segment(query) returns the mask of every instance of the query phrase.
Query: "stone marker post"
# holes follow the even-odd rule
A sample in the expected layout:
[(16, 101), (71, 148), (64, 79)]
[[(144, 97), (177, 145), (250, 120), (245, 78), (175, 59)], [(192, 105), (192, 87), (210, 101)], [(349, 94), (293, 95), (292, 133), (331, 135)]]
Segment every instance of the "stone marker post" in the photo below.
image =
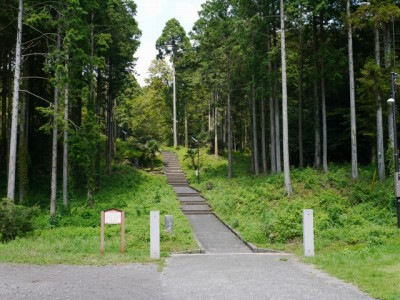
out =
[(303, 240), (304, 252), (304, 256), (314, 256), (314, 239), (313, 218), (313, 210), (311, 209), (304, 209), (303, 212)]
[(154, 259), (159, 259), (160, 257), (160, 212), (158, 211), (151, 211), (150, 214), (150, 257)]
[(171, 215), (165, 215), (165, 231), (171, 233), (173, 232), (173, 227), (174, 223), (173, 216)]

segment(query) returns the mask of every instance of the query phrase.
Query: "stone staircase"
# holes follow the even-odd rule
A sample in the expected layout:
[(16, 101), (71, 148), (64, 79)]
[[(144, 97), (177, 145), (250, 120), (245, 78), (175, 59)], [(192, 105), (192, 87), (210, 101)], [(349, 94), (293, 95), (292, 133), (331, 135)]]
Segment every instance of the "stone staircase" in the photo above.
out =
[(182, 170), (176, 154), (166, 151), (162, 152), (165, 173), (167, 177), (167, 181), (173, 188), (180, 202), (183, 213), (187, 215), (200, 215), (213, 214), (210, 207), (205, 200), (199, 193), (199, 192), (190, 187)]

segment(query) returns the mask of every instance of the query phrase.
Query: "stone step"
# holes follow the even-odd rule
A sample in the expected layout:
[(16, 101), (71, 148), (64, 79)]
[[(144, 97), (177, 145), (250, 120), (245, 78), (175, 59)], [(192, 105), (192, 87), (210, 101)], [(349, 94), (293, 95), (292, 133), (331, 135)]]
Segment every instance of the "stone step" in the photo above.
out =
[(175, 180), (173, 179), (178, 180), (186, 180), (186, 177), (182, 175), (167, 175), (167, 179), (170, 180)]
[(180, 169), (170, 169), (166, 168), (165, 171), (166, 174), (184, 174), (182, 170)]
[(167, 178), (167, 181), (170, 182), (187, 182), (187, 180), (183, 178)]
[(183, 179), (167, 179), (167, 182), (170, 183), (187, 183), (187, 181)]
[(189, 209), (189, 208), (195, 210), (211, 210), (211, 207), (207, 204), (209, 203), (203, 202), (180, 202), (182, 209), (183, 207)]
[(191, 195), (187, 196), (180, 196), (179, 199), (180, 201), (197, 202), (205, 202), (205, 199), (199, 195)]
[(179, 185), (183, 185), (189, 187), (189, 186), (188, 182), (184, 181), (168, 181), (169, 184), (174, 186)]
[(172, 173), (168, 174), (167, 173), (167, 178), (172, 179), (176, 178), (181, 179), (186, 179), (186, 178), (182, 173), (178, 173), (170, 174)]
[(212, 211), (184, 211), (182, 212), (186, 215), (208, 215), (213, 214)]
[(198, 194), (198, 191), (197, 191), (192, 188), (184, 188), (178, 189), (180, 188), (175, 189), (174, 187), (174, 191), (177, 193), (183, 193), (194, 194)]
[(187, 187), (190, 185), (187, 183), (173, 183), (175, 184), (170, 183), (171, 186), (174, 187)]
[(187, 183), (187, 181), (182, 179), (182, 180), (167, 179), (167, 182), (170, 183)]
[(183, 211), (196, 211), (194, 210), (203, 211), (209, 211), (212, 209), (206, 204), (202, 204), (204, 205), (181, 205)]
[(194, 194), (186, 193), (176, 193), (179, 198), (182, 197), (191, 196)]

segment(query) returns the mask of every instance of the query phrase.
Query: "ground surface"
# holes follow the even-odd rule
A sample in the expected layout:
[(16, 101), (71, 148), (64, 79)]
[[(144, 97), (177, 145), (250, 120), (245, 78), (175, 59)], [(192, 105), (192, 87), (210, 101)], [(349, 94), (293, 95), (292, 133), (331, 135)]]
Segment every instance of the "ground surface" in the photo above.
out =
[(295, 258), (289, 255), (279, 254), (255, 254), (241, 253), (235, 254), (221, 253), (207, 254), (175, 255), (167, 259), (166, 265), (162, 271), (158, 271), (158, 266), (154, 264), (130, 264), (126, 265), (98, 267), (92, 266), (29, 266), (0, 264), (0, 299), (9, 300), (30, 299), (34, 300), (57, 299), (238, 299), (345, 299), (371, 299), (352, 286), (327, 275), (307, 265), (297, 262)]
[(0, 299), (5, 300), (29, 299), (33, 300), (58, 299), (220, 299), (286, 299), (290, 300), (317, 299), (331, 300), (335, 299), (358, 300), (371, 299), (351, 285), (341, 281), (298, 261), (296, 257), (283, 253), (272, 253), (254, 254), (224, 225), (214, 216), (205, 202), (198, 193), (187, 185), (176, 159), (172, 153), (164, 153), (169, 155), (168, 169), (170, 174), (167, 179), (174, 188), (183, 209), (193, 227), (196, 236), (205, 254), (174, 255), (166, 260), (166, 264), (162, 270), (155, 264), (132, 264), (100, 267), (92, 266), (32, 266), (0, 264)]

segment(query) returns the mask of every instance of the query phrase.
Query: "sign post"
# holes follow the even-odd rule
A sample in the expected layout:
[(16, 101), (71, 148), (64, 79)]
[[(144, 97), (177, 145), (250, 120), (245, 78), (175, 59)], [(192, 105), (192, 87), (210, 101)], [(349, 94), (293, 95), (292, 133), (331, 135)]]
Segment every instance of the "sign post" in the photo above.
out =
[(104, 237), (105, 225), (108, 224), (121, 224), (121, 253), (124, 254), (125, 250), (125, 212), (117, 209), (109, 209), (109, 210), (101, 212), (101, 232), (100, 251), (101, 255), (104, 255)]

